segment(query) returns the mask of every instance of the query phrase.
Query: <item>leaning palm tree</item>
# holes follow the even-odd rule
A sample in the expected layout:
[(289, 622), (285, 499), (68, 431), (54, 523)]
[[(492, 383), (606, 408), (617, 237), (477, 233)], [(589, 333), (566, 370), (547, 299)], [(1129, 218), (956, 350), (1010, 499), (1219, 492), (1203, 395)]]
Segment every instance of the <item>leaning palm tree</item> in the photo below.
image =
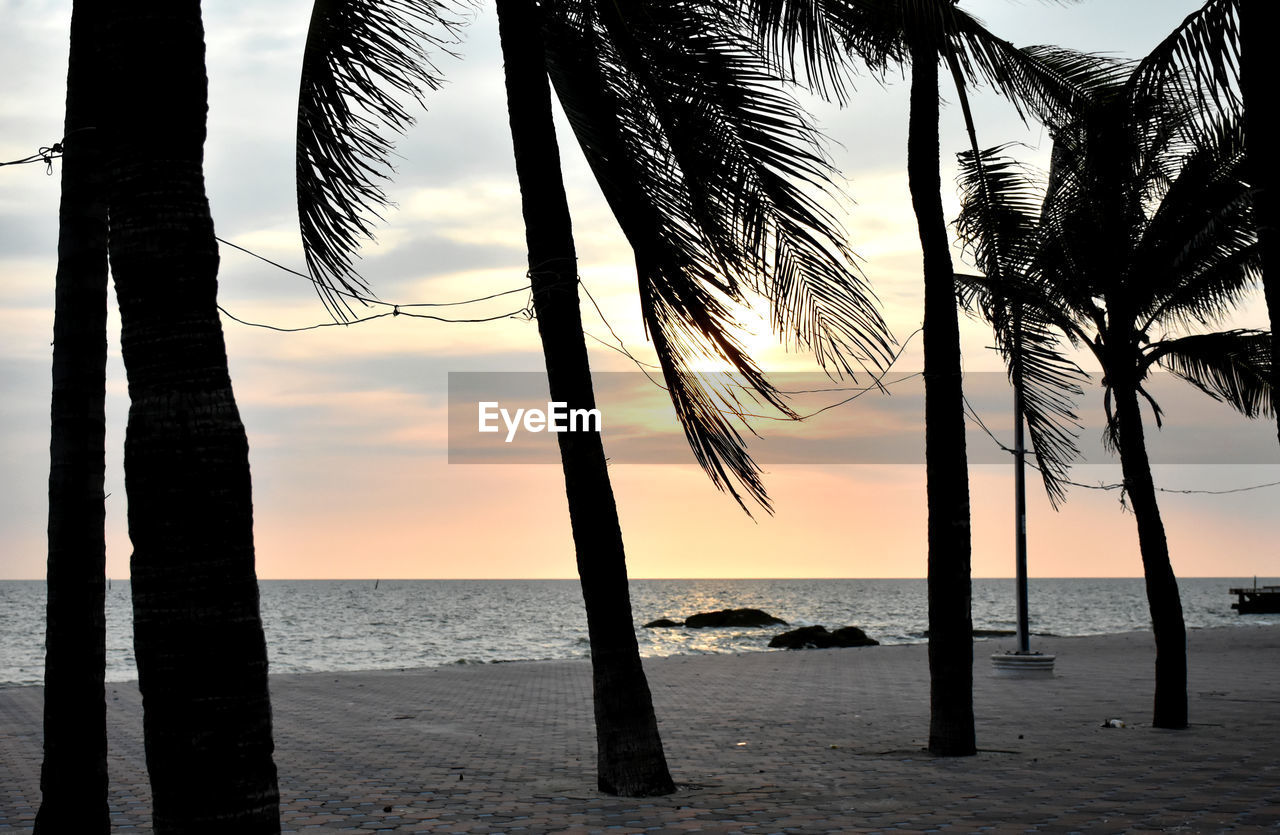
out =
[(969, 494), (958, 320), (949, 235), (942, 207), (939, 138), (939, 64), (945, 65), (962, 108), (972, 143), (977, 135), (967, 105), (967, 89), (986, 82), (1015, 105), (1053, 123), (1064, 117), (1080, 94), (1080, 85), (1099, 69), (1095, 59), (1054, 49), (1019, 50), (991, 34), (977, 19), (949, 0), (849, 0), (833, 3), (811, 0), (736, 0), (761, 41), (769, 45), (779, 67), (804, 75), (816, 92), (841, 101), (846, 98), (848, 62), (856, 59), (878, 74), (892, 66), (911, 66), (910, 108), (907, 163), (910, 192), (923, 252), (924, 306), (923, 326), (928, 524), (929, 657), (931, 681), (930, 751), (940, 755), (959, 756), (976, 754), (972, 693), (971, 553)]
[[(603, 792), (632, 796), (663, 795), (675, 790), (664, 753), (634, 631), (621, 529), (599, 431), (586, 433), (562, 433), (558, 437), (591, 648), (595, 720), (597, 732), (597, 784)], [(576, 254), (555, 133), (539, 15), (532, 0), (496, 0), (510, 124), (526, 234), (530, 284), (552, 399), (575, 409), (594, 409), (595, 403), (578, 298)]]
[[(830, 174), (799, 108), (778, 90), (764, 62), (719, 8), (655, 1), (638, 8), (596, 0), (560, 0), (535, 6), (530, 0), (505, 0), (497, 5), (508, 89), (508, 108), (526, 223), (530, 279), (552, 394), (573, 408), (594, 406), (578, 304), (576, 260), (551, 117), (550, 80), (606, 198), (635, 252), (641, 311), (682, 424), (697, 459), (717, 485), (744, 504), (739, 488), (767, 507), (767, 495), (740, 436), (719, 406), (735, 394), (711, 387), (689, 367), (699, 357), (712, 357), (738, 372), (755, 395), (786, 411), (785, 403), (731, 335), (732, 305), (756, 289), (772, 300), (774, 326), (796, 342), (812, 346), (827, 364), (844, 371), (884, 359), (890, 340), (867, 288), (856, 275), (836, 222), (805, 186), (825, 183)], [(313, 16), (299, 110), (299, 198), (305, 242), (316, 273), (330, 277), (333, 291), (355, 287), (347, 249), (329, 244), (363, 235), (355, 198), (377, 198), (367, 163), (387, 150), (379, 131), (404, 125), (408, 114), (378, 94), (373, 78), (405, 91), (435, 83), (409, 43), (400, 61), (358, 64), (371, 48), (405, 40), (412, 28), (388, 25), (388, 8), (423, 22), (439, 8), (410, 3), (374, 4), (354, 1), (324, 4), (324, 16)], [(631, 620), (623, 545), (599, 436), (564, 433), (559, 439), (592, 649), (600, 789), (637, 796), (672, 791)], [(313, 233), (342, 223), (348, 234), (312, 241)], [(363, 116), (352, 115), (348, 99), (369, 104)], [(361, 19), (363, 28), (336, 24)]]
[[(1141, 96), (1154, 88), (1168, 91), (1210, 118), (1226, 115), (1242, 119), (1246, 148), (1250, 150), (1248, 163), (1261, 255), (1261, 278), (1272, 332), (1280, 309), (1280, 241), (1276, 241), (1280, 200), (1280, 162), (1273, 151), (1280, 142), (1271, 113), (1272, 91), (1271, 40), (1280, 25), (1280, 5), (1272, 0), (1209, 0), (1198, 10), (1190, 15), (1143, 60), (1131, 80), (1131, 94)], [(1272, 375), (1280, 374), (1280, 357), (1272, 356)], [(1272, 386), (1280, 384), (1280, 377), (1272, 377)]]
[(114, 4), (103, 29), (107, 59), (106, 104), (111, 143), (104, 167), (110, 211), (109, 257), (120, 309), (122, 354), (128, 378), (130, 402), (124, 457), (128, 504), (135, 655), (144, 707), (144, 737), (157, 833), (275, 833), (280, 827), (265, 647), (254, 562), (251, 492), (246, 434), (235, 403), (216, 303), (218, 253), (203, 178), (207, 85), (200, 6), (197, 2), (153, 3), (132, 0)]
[(102, 166), (104, 151), (101, 16), (99, 3), (78, 1), (73, 4), (70, 37), (55, 300), (50, 455), (44, 729), (44, 759), (41, 771), (41, 803), (35, 822), (36, 833), (109, 832), (105, 674), (105, 507), (104, 503), (107, 276), (107, 212)]
[[(1186, 628), (1147, 453), (1140, 402), (1146, 398), (1159, 426), (1163, 413), (1143, 385), (1154, 368), (1161, 367), (1252, 418), (1274, 411), (1270, 381), (1271, 333), (1248, 330), (1211, 331), (1253, 288), (1260, 268), (1241, 124), (1231, 119), (1199, 134), (1186, 130), (1193, 114), (1176, 101), (1158, 95), (1134, 102), (1121, 83), (1101, 92), (1077, 121), (1056, 133), (1050, 178), (1044, 191), (998, 149), (986, 153), (981, 170), (971, 155), (964, 161), (964, 209), (958, 225), (965, 240), (975, 246), (979, 267), (989, 267), (988, 247), (995, 237), (1002, 237), (1012, 268), (982, 278), (962, 277), (962, 283), (990, 312), (1016, 305), (1035, 321), (1038, 352), (1063, 367), (1062, 340), (1088, 349), (1102, 368), (1108, 422), (1105, 438), (1121, 458), (1125, 490), (1135, 515), (1157, 654), (1153, 725), (1168, 728), (1187, 727)], [(1015, 322), (999, 313), (992, 319), (1003, 346), (1015, 344)], [(1047, 446), (1038, 452), (1059, 459), (1048, 480), (1063, 472), (1062, 450)], [(1032, 405), (1042, 420), (1062, 427), (1061, 417)]]

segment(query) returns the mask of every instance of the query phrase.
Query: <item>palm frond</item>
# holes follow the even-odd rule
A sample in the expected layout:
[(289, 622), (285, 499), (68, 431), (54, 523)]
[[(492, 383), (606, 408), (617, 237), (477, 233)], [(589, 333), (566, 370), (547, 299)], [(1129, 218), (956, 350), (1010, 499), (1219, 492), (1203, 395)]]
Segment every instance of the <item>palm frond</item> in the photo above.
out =
[(1066, 477), (1072, 462), (1080, 456), (1077, 441), (1081, 428), (1074, 406), (1088, 375), (1063, 353), (1062, 339), (1074, 340), (1079, 332), (1071, 317), (1072, 300), (1063, 293), (1071, 289), (1038, 280), (1034, 272), (1038, 254), (1042, 190), (1002, 148), (987, 149), (976, 159), (972, 153), (960, 154), (962, 212), (956, 224), (962, 241), (985, 276), (956, 276), (961, 299), (990, 323), (1013, 385), (1021, 395), (1028, 430), (1048, 497), (1055, 508), (1065, 497)]
[(1088, 374), (1065, 355), (1063, 339), (1073, 343), (1084, 334), (1074, 319), (1089, 301), (1072, 297), (1073, 285), (1043, 281), (1039, 275), (1044, 189), (1001, 147), (959, 155), (962, 211), (956, 223), (960, 238), (986, 276), (961, 279), (958, 285), (968, 288), (978, 310), (991, 325), (1015, 391), (1020, 394), (1029, 435), (1047, 495), (1055, 509), (1064, 499), (1069, 466), (1081, 455), (1077, 441), (1081, 427), (1074, 408)]
[(1044, 487), (1052, 505), (1056, 508), (1064, 501), (1070, 467), (1081, 457), (1078, 439), (1082, 428), (1075, 406), (1090, 375), (1063, 354), (1059, 338), (1046, 322), (1025, 314), (1012, 328), (1017, 338), (1003, 346), (1012, 384), (1022, 386), (1024, 416)]
[(1246, 161), (1243, 130), (1238, 120), (1233, 119), (1198, 133), (1199, 145), (1179, 162), (1179, 168), (1148, 223), (1135, 254), (1135, 262), (1145, 264), (1151, 281), (1148, 302), (1140, 313), (1151, 320), (1173, 320), (1185, 325), (1213, 323), (1242, 301), (1254, 285), (1261, 267), (1249, 185), (1244, 181)]
[(948, 45), (969, 84), (987, 83), (1012, 102), (1024, 118), (1029, 113), (1051, 125), (1068, 119), (1091, 87), (1128, 76), (1126, 65), (1113, 59), (1050, 46), (1019, 48), (989, 32), (981, 21), (953, 4), (894, 2), (890, 0), (724, 0), (739, 7), (739, 12), (782, 74), (789, 79), (803, 79), (817, 94), (844, 104), (853, 58), (878, 75), (908, 60), (908, 38), (926, 36)]
[[(641, 309), (675, 410), (696, 460), (719, 489), (729, 493), (750, 516), (750, 510), (733, 483), (738, 482), (752, 499), (771, 514), (772, 507), (761, 477), (760, 469), (747, 450), (745, 441), (730, 419), (731, 414), (741, 419), (745, 414), (736, 391), (752, 392), (787, 414), (794, 415), (774, 388), (726, 330), (727, 313), (704, 288), (694, 288), (692, 295), (684, 296), (676, 289), (687, 290), (683, 275), (670, 280), (657, 266), (637, 256), (637, 266), (641, 281)], [(691, 370), (695, 363), (706, 356), (727, 362), (744, 377), (745, 386), (717, 382), (716, 377)]]
[(1205, 125), (1226, 116), (1239, 116), (1243, 107), (1239, 91), (1241, 44), (1239, 0), (1208, 0), (1201, 8), (1191, 14), (1143, 59), (1134, 70), (1129, 87), (1132, 96), (1138, 100), (1166, 87), (1176, 97), (1193, 103), (1195, 111), (1206, 116)]
[(1131, 65), (1110, 57), (1085, 53), (1054, 46), (1040, 45), (1019, 48), (989, 32), (980, 21), (958, 8), (953, 8), (948, 35), (951, 49), (969, 84), (987, 84), (1010, 102), (1024, 119), (1030, 114), (1053, 130), (1077, 117), (1098, 90), (1115, 86), (1129, 75)]
[(1014, 270), (1024, 270), (1034, 257), (1044, 190), (1008, 152), (1010, 145), (982, 150), (978, 159), (969, 150), (957, 155), (960, 166), (958, 180), (962, 209), (955, 223), (962, 247), (972, 254), (974, 261), (987, 276), (998, 277), (1005, 263)]
[[(1107, 93), (1091, 104), (1080, 117), (1056, 131), (1047, 190), (1040, 221), (1042, 239), (1037, 256), (1036, 271), (1046, 285), (1062, 288), (1080, 302), (1078, 312), (1091, 306), (1086, 300), (1113, 297), (1130, 289), (1140, 268), (1135, 266), (1134, 252), (1146, 221), (1146, 176), (1141, 172), (1147, 165), (1143, 139), (1137, 134), (1124, 101)], [(1097, 307), (1090, 318), (1098, 324)]]
[(907, 53), (899, 21), (882, 3), (862, 0), (728, 0), (764, 51), (776, 73), (790, 80), (803, 81), (815, 94), (843, 105), (847, 102), (855, 59), (879, 76), (890, 67), (904, 63)]
[(780, 74), (784, 73), (792, 78), (804, 78), (811, 90), (825, 98), (829, 97), (842, 103), (846, 101), (846, 76), (848, 64), (822, 0), (747, 0), (745, 4), (748, 20), (747, 24), (766, 48), (766, 54), (773, 56)]
[(713, 7), (660, 1), (639, 8), (587, 0), (556, 0), (543, 6), (550, 78), (587, 160), (636, 257), (642, 312), (679, 417), (696, 458), (717, 485), (743, 502), (733, 485), (735, 481), (767, 509), (767, 497), (740, 435), (726, 417), (736, 401), (710, 379), (691, 370), (700, 359), (711, 358), (741, 374), (750, 395), (790, 413), (781, 397), (733, 338), (731, 308), (751, 288), (770, 298), (775, 329), (814, 349), (821, 360), (843, 371), (886, 360), (891, 341), (868, 287), (856, 272), (838, 224), (812, 193), (831, 176), (815, 136), (795, 102), (780, 92), (766, 64)]
[[(887, 360), (891, 341), (871, 289), (859, 273), (843, 227), (821, 201), (824, 194), (835, 202), (834, 172), (821, 149), (821, 139), (798, 104), (782, 90), (760, 53), (717, 14), (702, 13), (697, 5), (667, 0), (646, 4), (640, 12), (625, 4), (602, 4), (600, 35), (613, 49), (612, 59), (604, 62), (622, 106), (624, 132), (659, 138), (657, 146), (632, 143), (633, 152), (652, 160), (651, 170), (665, 175), (642, 183), (668, 216), (701, 237), (701, 250), (713, 257), (704, 264), (741, 280), (770, 300), (774, 329), (796, 345), (813, 348), (822, 365), (849, 372)], [(697, 247), (686, 254), (697, 259)]]
[(1271, 382), (1271, 333), (1266, 331), (1238, 329), (1229, 331), (1195, 335), (1164, 341), (1154, 346), (1147, 359), (1148, 364), (1155, 363), (1195, 386), (1216, 400), (1227, 403), (1248, 418), (1271, 417), (1276, 413)]
[(352, 265), (362, 239), (372, 237), (373, 225), (388, 202), (380, 182), (387, 178), (394, 136), (413, 123), (410, 102), (422, 106), (424, 91), (437, 89), (442, 82), (430, 59), (431, 48), (445, 48), (454, 41), (458, 22), (449, 15), (454, 8), (441, 0), (315, 0), (303, 58), (297, 119), (296, 152), (297, 200), (305, 260), (327, 307), (337, 320), (348, 318), (350, 310), (341, 294), (368, 289)]
[(1037, 293), (1027, 281), (994, 281), (985, 276), (957, 275), (962, 297), (970, 300), (992, 328), (1012, 386), (1021, 387), (1024, 413), (1032, 446), (1048, 497), (1055, 508), (1065, 499), (1066, 480), (1070, 467), (1081, 456), (1077, 441), (1082, 428), (1075, 408), (1089, 375), (1065, 354), (1061, 327), (1064, 322), (1043, 294)]
[(1038, 310), (1074, 344), (1084, 335), (1076, 323), (1089, 315), (1091, 299), (1078, 293), (1081, 288), (1069, 282), (1047, 280), (1040, 274), (1045, 272), (1047, 238), (1043, 224), (1046, 204), (1045, 182), (1006, 152), (1011, 146), (1006, 145), (982, 151), (980, 168), (969, 151), (957, 155), (961, 170), (957, 179), (962, 209), (955, 223), (960, 243), (983, 273), (981, 277), (956, 276), (965, 308), (989, 318), (995, 306), (1006, 307), (1013, 305)]
[(741, 288), (707, 241), (690, 198), (669, 175), (669, 163), (651, 150), (663, 147), (660, 124), (628, 98), (634, 95), (631, 78), (601, 57), (610, 54), (609, 46), (596, 22), (594, 4), (561, 2), (547, 8), (544, 18), (549, 73), (558, 97), (605, 197), (635, 253), (643, 320), (652, 339), (675, 410), (696, 459), (719, 489), (727, 491), (746, 509), (735, 483), (767, 510), (770, 506), (757, 466), (746, 451), (744, 439), (727, 416), (737, 402), (733, 391), (690, 369), (697, 361), (709, 358), (726, 364), (744, 378), (748, 392), (788, 414), (792, 414), (782, 398), (732, 336), (733, 320), (726, 305), (741, 296)]

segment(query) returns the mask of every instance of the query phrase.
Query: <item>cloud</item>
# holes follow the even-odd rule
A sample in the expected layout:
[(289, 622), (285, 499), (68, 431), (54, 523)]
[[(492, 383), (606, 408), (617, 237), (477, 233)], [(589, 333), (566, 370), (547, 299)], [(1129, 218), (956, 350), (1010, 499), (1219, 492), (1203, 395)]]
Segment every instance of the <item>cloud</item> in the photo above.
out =
[[(353, 327), (283, 334), (223, 321), (233, 378), (251, 444), (261, 576), (573, 576), (572, 546), (559, 466), (465, 466), (445, 464), (447, 373), (543, 370), (536, 323), (516, 319), (466, 326), (389, 317)], [(606, 429), (610, 450), (632, 444), (638, 460), (670, 460), (661, 467), (615, 461), (612, 472), (634, 577), (682, 574), (919, 576), (925, 568), (923, 469), (917, 465), (831, 466), (774, 462), (878, 455), (916, 461), (921, 440), (919, 400), (904, 396), (860, 400), (798, 426), (762, 422), (759, 443), (778, 516), (751, 521), (696, 468), (662, 391), (645, 382), (630, 396), (601, 380), (601, 402), (618, 421)], [(446, 87), (428, 95), (417, 125), (397, 141), (390, 207), (358, 264), (379, 296), (397, 303), (454, 301), (523, 286), (527, 267), (495, 25), (487, 6), (466, 29), (461, 60), (440, 56)], [(311, 3), (304, 0), (272, 0), (263, 4), (205, 4), (211, 101), (206, 176), (218, 233), (291, 267), (301, 268), (293, 178), (297, 75)], [(0, 457), (9, 487), (0, 501), (0, 530), (6, 541), (0, 576), (35, 577), (43, 574), (50, 348), (59, 179), (30, 166), (4, 169), (0, 205)], [(817, 107), (836, 164), (849, 179), (849, 235), (900, 339), (920, 324), (920, 257), (905, 178), (906, 80), (895, 78), (885, 90), (864, 77), (849, 108)], [(7, 40), (0, 54), (0, 159), (15, 159), (57, 139), (62, 129), (69, 6), (65, 2), (0, 0)], [(556, 118), (585, 284), (631, 352), (651, 357), (637, 309), (633, 261), (562, 117)], [(1058, 41), (1137, 53), (1199, 4), (1198, 0), (1062, 7), (965, 0), (1016, 43)], [(1137, 574), (1131, 518), (1120, 515), (1114, 495), (1075, 490), (1064, 513), (1052, 516), (1033, 489), (1033, 529), (1042, 531), (1034, 572)], [(1222, 497), (1168, 496), (1177, 568), (1213, 574), (1219, 564), (1201, 554), (1265, 553), (1275, 495), (1260, 490), (1223, 503)], [(1243, 421), (1185, 386), (1188, 401), (1170, 400), (1167, 429), (1149, 433), (1157, 456), (1277, 460), (1270, 426)], [(243, 319), (279, 325), (309, 325), (326, 319), (307, 282), (234, 251), (222, 251), (221, 303)], [(975, 566), (1006, 574), (1009, 469), (991, 441), (971, 427), (969, 441), (974, 463)], [(113, 329), (108, 444), (109, 574), (126, 576), (129, 550), (120, 459), (126, 399)], [(1007, 106), (986, 93), (974, 97), (984, 143), (1039, 140)], [(1171, 485), (1229, 487), (1267, 479), (1270, 467), (1221, 466), (1179, 470)], [(970, 372), (1000, 369), (985, 326), (964, 320), (965, 365)], [(1006, 435), (1008, 398), (997, 373), (989, 390), (971, 388), (971, 397), (996, 435)], [(943, 109), (943, 185), (951, 183), (954, 153), (969, 144), (953, 101)], [(768, 369), (792, 368), (805, 358), (781, 354), (762, 327), (746, 340)], [(589, 340), (594, 369), (634, 369), (629, 360)], [(516, 294), (471, 308), (441, 308), (448, 315), (503, 312), (527, 299)], [(586, 330), (610, 344), (614, 339), (583, 296)], [(1082, 401), (1096, 445), (1101, 395), (1094, 389)], [(1083, 468), (1078, 480), (1116, 479), (1112, 468)], [(918, 337), (896, 368), (919, 368)], [(800, 405), (827, 405), (826, 394)]]

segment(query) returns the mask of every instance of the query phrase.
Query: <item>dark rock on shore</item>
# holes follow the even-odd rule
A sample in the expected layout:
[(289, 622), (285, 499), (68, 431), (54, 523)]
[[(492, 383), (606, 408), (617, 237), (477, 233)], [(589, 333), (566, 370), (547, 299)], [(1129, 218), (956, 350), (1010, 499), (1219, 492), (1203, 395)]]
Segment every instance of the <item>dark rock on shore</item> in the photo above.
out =
[(772, 648), (798, 649), (815, 648), (838, 648), (880, 645), (878, 641), (869, 637), (859, 627), (847, 626), (830, 633), (823, 625), (800, 628), (779, 634), (770, 641), (768, 646)]
[(684, 625), (689, 628), (724, 627), (756, 627), (774, 625), (788, 625), (786, 621), (775, 617), (758, 609), (748, 608), (741, 608), (707, 613), (698, 613), (687, 618)]
[(666, 618), (661, 618), (642, 625), (645, 628), (666, 628), (679, 627), (685, 625), (681, 622)]

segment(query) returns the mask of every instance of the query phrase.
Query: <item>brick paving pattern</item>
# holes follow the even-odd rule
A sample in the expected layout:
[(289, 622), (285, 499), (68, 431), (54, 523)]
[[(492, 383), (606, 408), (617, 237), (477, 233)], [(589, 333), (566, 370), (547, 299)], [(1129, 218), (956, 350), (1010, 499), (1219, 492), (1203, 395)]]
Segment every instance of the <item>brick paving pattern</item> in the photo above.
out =
[[(975, 643), (975, 696), (980, 754), (949, 760), (927, 754), (928, 672), (924, 646), (649, 659), (646, 665), (678, 794), (661, 798), (619, 799), (596, 792), (588, 663), (544, 662), (402, 671), (273, 676), (272, 684), (284, 832), (435, 832), (444, 833), (835, 832), (897, 830), (1100, 832), (1155, 830), (1184, 832), (1259, 831), (1280, 829), (1280, 626), (1190, 632), (1192, 724), (1187, 731), (1164, 731), (1149, 727), (1154, 645), (1148, 633), (1038, 640), (1035, 648), (1057, 654), (1055, 677), (1044, 681), (992, 678), (988, 656), (1006, 643)], [(39, 801), (41, 688), (0, 689), (0, 832), (29, 830)], [(150, 832), (149, 795), (142, 755), (140, 701), (135, 683), (109, 685), (111, 805), (117, 831)], [(1101, 727), (1111, 717), (1124, 719), (1124, 728)]]

